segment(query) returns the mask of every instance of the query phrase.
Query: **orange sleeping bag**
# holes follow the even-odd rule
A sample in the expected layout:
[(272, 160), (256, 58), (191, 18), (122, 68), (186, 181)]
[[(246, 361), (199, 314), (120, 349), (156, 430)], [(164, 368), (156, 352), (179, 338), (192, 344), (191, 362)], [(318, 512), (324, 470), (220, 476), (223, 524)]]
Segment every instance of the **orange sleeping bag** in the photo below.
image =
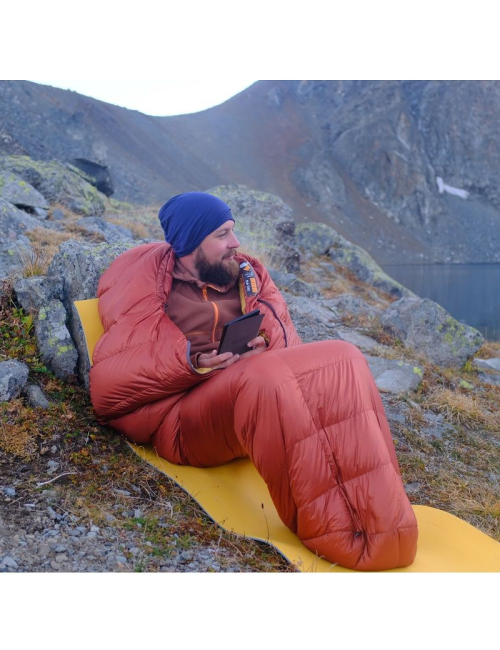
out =
[(116, 429), (136, 443), (152, 443), (159, 455), (174, 463), (203, 467), (219, 465), (238, 457), (249, 456), (266, 483), (280, 518), (309, 549), (342, 566), (359, 570), (381, 570), (411, 565), (417, 548), (417, 523), (403, 486), (382, 402), (365, 358), (356, 347), (340, 340), (301, 344), (287, 310), (286, 303), (263, 266), (256, 260), (240, 255), (252, 265), (258, 284), (258, 295), (246, 300), (244, 311), (259, 307), (264, 314), (263, 327), (270, 346), (265, 353), (241, 360), (226, 369), (201, 374), (190, 363), (189, 342), (166, 314), (174, 256), (167, 243), (141, 245), (119, 256), (101, 278), (98, 291), (100, 316), (105, 330), (95, 349), (90, 377), (91, 396), (100, 421)]

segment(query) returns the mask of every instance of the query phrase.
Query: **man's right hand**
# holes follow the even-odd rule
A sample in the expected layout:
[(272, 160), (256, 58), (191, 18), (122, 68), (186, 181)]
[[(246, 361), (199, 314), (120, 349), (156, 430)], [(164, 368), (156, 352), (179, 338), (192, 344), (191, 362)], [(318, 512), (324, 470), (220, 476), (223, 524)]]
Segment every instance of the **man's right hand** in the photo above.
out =
[(226, 368), (236, 362), (240, 359), (240, 355), (227, 352), (217, 356), (217, 350), (214, 350), (210, 353), (204, 353), (199, 356), (197, 364), (198, 368), (209, 368), (213, 370)]

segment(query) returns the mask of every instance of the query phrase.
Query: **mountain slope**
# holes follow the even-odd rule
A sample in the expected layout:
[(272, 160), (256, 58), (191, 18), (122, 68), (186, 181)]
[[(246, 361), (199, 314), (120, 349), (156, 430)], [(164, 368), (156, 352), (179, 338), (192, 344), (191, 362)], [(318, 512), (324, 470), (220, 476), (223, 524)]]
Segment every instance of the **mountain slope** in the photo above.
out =
[(500, 160), (500, 147), (495, 130), (500, 118), (500, 82), (305, 81), (260, 81), (221, 105), (196, 114), (172, 117), (152, 117), (67, 91), (22, 81), (1, 81), (0, 86), (0, 152), (25, 153), (42, 160), (86, 158), (108, 166), (116, 187), (115, 198), (157, 206), (176, 193), (226, 184), (243, 184), (254, 189), (276, 194), (293, 208), (296, 221), (323, 221), (369, 251), (380, 262), (443, 261), (500, 262), (500, 192), (495, 181)]

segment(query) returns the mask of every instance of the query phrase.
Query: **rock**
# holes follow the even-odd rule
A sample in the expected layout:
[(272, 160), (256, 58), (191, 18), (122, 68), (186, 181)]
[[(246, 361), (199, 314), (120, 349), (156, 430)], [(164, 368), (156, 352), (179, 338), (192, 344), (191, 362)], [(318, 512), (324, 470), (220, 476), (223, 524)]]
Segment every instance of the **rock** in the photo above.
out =
[[(44, 209), (36, 207), (33, 207), (32, 210), (26, 210), (26, 211), (31, 213), (37, 218), (41, 220), (46, 220), (48, 217), (48, 209)], [(47, 227), (47, 224), (44, 224), (44, 227)]]
[(11, 557), (9, 556), (5, 556), (1, 562), (1, 563), (10, 568), (17, 569), (18, 565), (16, 561)]
[(56, 208), (51, 211), (51, 219), (55, 221), (61, 221), (65, 219), (66, 218), (64, 212), (60, 209)]
[(488, 359), (474, 359), (473, 362), (476, 367), (481, 368), (496, 370), (500, 372), (500, 358), (492, 358)]
[(373, 307), (360, 298), (351, 294), (342, 294), (334, 298), (328, 300), (329, 307), (345, 318), (349, 318), (355, 321), (364, 316), (369, 321), (374, 319), (380, 313), (379, 310)]
[(2, 490), (6, 496), (10, 497), (12, 498), (16, 496), (16, 492), (15, 488), (5, 487), (3, 487)]
[(76, 213), (91, 216), (101, 216), (105, 209), (104, 197), (98, 190), (80, 176), (61, 164), (54, 162), (35, 161), (26, 156), (7, 156), (0, 159), (0, 170), (13, 172), (40, 192), (49, 203), (60, 203)]
[(397, 297), (414, 295), (411, 291), (387, 275), (375, 261), (368, 254), (365, 250), (346, 240), (342, 243), (344, 244), (332, 247), (329, 254), (332, 260), (353, 272), (360, 280), (393, 296)]
[(0, 241), (0, 280), (9, 276), (22, 276), (23, 268), (29, 260), (33, 253), (30, 241), (24, 236), (20, 236), (15, 240)]
[(18, 208), (29, 213), (34, 213), (39, 218), (46, 218), (49, 205), (43, 195), (28, 183), (15, 173), (7, 171), (0, 171), (0, 196), (4, 199)]
[(52, 299), (60, 299), (62, 296), (62, 278), (49, 278), (45, 276), (33, 276), (28, 278), (21, 278), (14, 282), (13, 287), (18, 302), (26, 313), (38, 312), (43, 307)]
[(420, 383), (423, 377), (423, 372), (421, 368), (402, 361), (387, 359), (380, 357), (374, 357), (369, 355), (365, 355), (377, 386), (379, 390), (396, 394), (411, 390), (415, 390)]
[(40, 408), (45, 410), (50, 407), (50, 403), (45, 396), (43, 392), (39, 386), (35, 384), (29, 384), (24, 388), (23, 393), (27, 400), (28, 404), (34, 408)]
[(333, 335), (332, 330), (335, 324), (340, 324), (340, 318), (338, 314), (322, 304), (324, 301), (312, 299), (301, 296), (294, 296), (284, 291), (281, 291), (287, 303), (291, 317), (299, 335), (304, 343), (327, 339), (331, 339)]
[(297, 272), (300, 268), (300, 256), (296, 245), (294, 232), (295, 226), (291, 208), (276, 196), (250, 189), (243, 185), (221, 185), (205, 191), (211, 194), (216, 195), (228, 204), (236, 221), (235, 226), (235, 233), (241, 244), (240, 249), (261, 260), (266, 266), (289, 272)]
[(500, 387), (500, 374), (488, 374), (483, 372), (479, 372), (481, 373), (478, 373), (478, 379), (484, 383), (492, 385), (499, 385)]
[(60, 379), (67, 379), (75, 374), (78, 354), (66, 324), (66, 311), (61, 301), (53, 299), (48, 302), (46, 306), (40, 309), (36, 323), (35, 330), (41, 358), (44, 364)]
[(67, 314), (67, 325), (78, 354), (78, 376), (88, 389), (88, 374), (90, 367), (85, 339), (78, 315), (73, 303), (77, 300), (83, 300), (95, 297), (100, 277), (118, 255), (134, 246), (144, 242), (124, 242), (117, 244), (91, 244), (69, 240), (61, 245), (59, 251), (54, 257), (48, 269), (48, 278), (55, 282), (59, 279), (63, 279), (61, 299)]
[(133, 241), (134, 239), (133, 233), (128, 228), (108, 222), (102, 218), (92, 217), (86, 217), (78, 221), (77, 225), (91, 233), (96, 233), (102, 236), (106, 242), (112, 244), (124, 241)]
[(318, 255), (328, 255), (336, 263), (352, 271), (360, 280), (385, 292), (395, 297), (408, 296), (414, 296), (412, 292), (388, 276), (369, 254), (362, 248), (352, 243), (340, 235), (333, 229), (323, 224), (308, 223), (297, 226), (296, 231), (297, 243), (301, 250), (306, 250)]
[(309, 197), (319, 204), (325, 213), (335, 213), (336, 208), (342, 208), (346, 202), (346, 196), (345, 185), (341, 177), (332, 162), (324, 157), (324, 152), (316, 151), (309, 163), (306, 167), (301, 167), (291, 174), (291, 178), (300, 191), (302, 195)]
[(98, 191), (109, 197), (114, 193), (114, 185), (109, 170), (107, 166), (85, 158), (77, 158), (72, 160), (72, 165), (68, 165), (69, 168), (79, 174), (88, 182), (95, 186)]
[(422, 487), (422, 483), (417, 481), (409, 483), (408, 482), (405, 486), (405, 490), (407, 494), (412, 495), (417, 494), (421, 487)]
[(116, 489), (113, 490), (115, 494), (119, 495), (120, 496), (124, 496), (128, 497), (132, 495), (131, 494), (129, 491), (116, 488)]
[(349, 342), (363, 350), (371, 350), (375, 348), (383, 349), (384, 346), (380, 346), (375, 340), (350, 328), (342, 327), (337, 327), (333, 332), (333, 337)]
[(406, 346), (416, 350), (438, 365), (446, 367), (460, 366), (481, 347), (484, 341), (482, 335), (474, 328), (464, 325), (453, 319), (447, 311), (436, 303), (428, 299), (408, 298), (402, 298), (389, 306), (381, 315), (381, 323), (389, 331), (403, 341)]
[(335, 244), (340, 244), (345, 240), (333, 229), (325, 224), (317, 223), (298, 224), (295, 231), (297, 245), (303, 254), (309, 257), (316, 257), (327, 256)]
[[(315, 321), (318, 323), (334, 323), (340, 320), (338, 312), (328, 306), (328, 300), (317, 300), (304, 297), (293, 296), (285, 291), (282, 291), (285, 298), (291, 314), (293, 313), (292, 318), (295, 322), (295, 318), (307, 317), (311, 321)], [(326, 307), (324, 303), (327, 303)]]
[(419, 428), (419, 435), (436, 439), (441, 439), (445, 433), (453, 430), (453, 426), (445, 422), (443, 414), (435, 414), (431, 412), (425, 412), (423, 415), (426, 421), (429, 426), (424, 426)]
[(41, 226), (40, 221), (34, 217), (19, 209), (0, 196), (0, 242), (15, 241), (21, 235), (23, 235), (27, 232)]
[(0, 362), (0, 402), (9, 401), (20, 394), (28, 379), (29, 369), (25, 364), (16, 360), (9, 360), (7, 361)]
[(321, 292), (312, 285), (301, 280), (293, 273), (288, 273), (272, 269), (268, 269), (271, 277), (280, 290), (290, 291), (292, 294), (305, 296), (309, 298), (317, 298), (321, 297)]

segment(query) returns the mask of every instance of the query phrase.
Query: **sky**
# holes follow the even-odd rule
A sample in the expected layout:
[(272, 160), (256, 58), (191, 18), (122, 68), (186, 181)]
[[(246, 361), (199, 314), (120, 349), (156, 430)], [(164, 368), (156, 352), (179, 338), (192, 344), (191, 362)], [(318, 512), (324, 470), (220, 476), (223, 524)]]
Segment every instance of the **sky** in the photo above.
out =
[(123, 81), (85, 80), (51, 80), (30, 78), (29, 81), (73, 91), (116, 105), (155, 116), (167, 116), (197, 112), (210, 108), (223, 102), (253, 84), (256, 80), (241, 77), (222, 80), (218, 79), (206, 79), (202, 81), (190, 80), (183, 81), (147, 80), (136, 81), (130, 80)]

